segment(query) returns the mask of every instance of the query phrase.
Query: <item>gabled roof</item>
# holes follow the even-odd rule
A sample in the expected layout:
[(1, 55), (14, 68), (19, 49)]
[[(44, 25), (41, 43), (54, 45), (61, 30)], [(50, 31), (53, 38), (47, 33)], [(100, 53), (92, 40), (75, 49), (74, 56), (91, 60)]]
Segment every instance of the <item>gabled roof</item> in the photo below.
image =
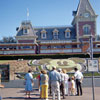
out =
[(76, 16), (80, 16), (82, 14), (87, 11), (90, 12), (91, 15), (94, 16), (96, 15), (89, 1), (90, 0), (80, 0), (77, 10)]

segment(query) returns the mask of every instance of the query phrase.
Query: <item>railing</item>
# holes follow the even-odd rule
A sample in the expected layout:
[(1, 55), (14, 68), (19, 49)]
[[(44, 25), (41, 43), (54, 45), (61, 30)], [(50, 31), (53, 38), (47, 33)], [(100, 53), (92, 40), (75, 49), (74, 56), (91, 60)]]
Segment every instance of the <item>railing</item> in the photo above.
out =
[[(87, 53), (86, 49), (84, 53), (83, 48), (84, 47), (86, 46), (81, 46), (81, 43), (77, 43), (75, 42), (73, 43), (53, 43), (49, 44), (51, 43), (47, 44), (48, 43), (44, 44), (46, 43), (41, 44), (41, 42), (39, 45), (33, 44), (17, 44), (9, 45), (11, 44), (4, 45), (6, 44), (2, 45), (4, 44), (0, 44), (0, 55), (5, 55), (16, 54), (14, 55), (18, 54), (17, 55), (23, 54), (27, 55), (28, 54), (36, 54), (37, 50), (39, 53), (37, 54), (65, 54), (63, 53), (67, 54), (71, 53), (74, 54), (75, 53), (76, 54)], [(100, 42), (94, 42), (95, 47), (93, 49), (93, 53), (100, 53), (100, 47), (98, 47), (98, 44), (100, 44)], [(60, 45), (61, 46), (62, 45), (66, 45), (64, 46), (68, 45), (69, 46), (70, 44), (70, 48), (65, 48), (67, 47), (63, 48), (54, 48), (51, 46), (57, 46)], [(22, 46), (30, 46), (33, 48), (26, 48), (28, 49), (23, 48), (19, 48)], [(43, 49), (43, 47), (41, 50), (41, 46), (50, 46), (52, 47), (48, 48)], [(14, 48), (13, 49), (10, 47), (14, 46)], [(2, 47), (6, 47), (6, 50), (5, 48), (3, 49)], [(83, 44), (86, 45), (86, 43)], [(76, 46), (76, 47), (73, 46), (77, 45)], [(87, 50), (89, 48), (88, 46)], [(38, 50), (37, 48), (38, 45)]]

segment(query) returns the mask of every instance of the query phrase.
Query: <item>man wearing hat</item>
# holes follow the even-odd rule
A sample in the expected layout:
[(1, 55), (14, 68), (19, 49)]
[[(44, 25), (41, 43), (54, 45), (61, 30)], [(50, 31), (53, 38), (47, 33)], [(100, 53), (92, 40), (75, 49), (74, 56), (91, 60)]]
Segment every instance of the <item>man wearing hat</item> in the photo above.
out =
[(57, 92), (57, 96), (58, 100), (62, 100), (60, 98), (60, 87), (61, 77), (59, 73), (59, 72), (56, 71), (56, 67), (54, 66), (53, 65), (52, 70), (50, 74), (50, 76), (51, 88), (52, 92), (53, 100), (55, 100), (55, 95)]

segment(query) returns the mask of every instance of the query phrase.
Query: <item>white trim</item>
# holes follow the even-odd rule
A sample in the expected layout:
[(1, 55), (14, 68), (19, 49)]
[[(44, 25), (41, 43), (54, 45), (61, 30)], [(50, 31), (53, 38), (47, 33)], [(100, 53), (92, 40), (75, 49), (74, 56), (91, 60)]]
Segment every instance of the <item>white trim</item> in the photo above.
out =
[(59, 40), (61, 41), (57, 40), (52, 40), (54, 41), (50, 40), (52, 41), (41, 41), (41, 43), (47, 43), (45, 44), (52, 43), (72, 43), (72, 41), (70, 40), (68, 41), (64, 40), (66, 41), (62, 40), (63, 41)]
[(54, 33), (58, 33), (59, 32), (58, 29), (54, 29), (53, 32)]
[(70, 32), (72, 31), (68, 28), (64, 31), (66, 32)]
[(80, 0), (78, 8), (77, 15), (75, 16), (78, 16), (80, 7), (82, 0)]
[(41, 33), (46, 33), (46, 30), (44, 29), (42, 29)]
[[(70, 33), (71, 31), (68, 27), (65, 31), (65, 38), (70, 38)], [(69, 32), (69, 36), (67, 35)]]

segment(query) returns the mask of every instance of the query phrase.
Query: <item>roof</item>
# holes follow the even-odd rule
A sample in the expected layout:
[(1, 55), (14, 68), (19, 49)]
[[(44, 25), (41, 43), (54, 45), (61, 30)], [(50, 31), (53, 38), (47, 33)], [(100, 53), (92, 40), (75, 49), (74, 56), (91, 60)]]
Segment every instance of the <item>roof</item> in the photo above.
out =
[(82, 14), (87, 11), (91, 13), (92, 17), (94, 15), (96, 15), (89, 1), (90, 0), (80, 0), (79, 4), (78, 5), (76, 16), (80, 16)]
[(54, 27), (40, 28), (35, 28), (35, 30), (37, 30), (36, 36), (37, 35), (38, 36), (38, 40), (41, 40), (41, 31), (44, 29), (45, 30), (47, 34), (47, 38), (44, 40), (52, 40), (53, 38), (53, 34), (52, 34), (55, 29), (58, 30), (59, 37), (57, 37), (61, 40), (65, 40), (65, 33), (66, 29), (69, 29), (71, 32), (71, 38), (73, 38), (74, 39), (76, 35), (76, 33), (75, 28), (70, 26), (71, 27)]

